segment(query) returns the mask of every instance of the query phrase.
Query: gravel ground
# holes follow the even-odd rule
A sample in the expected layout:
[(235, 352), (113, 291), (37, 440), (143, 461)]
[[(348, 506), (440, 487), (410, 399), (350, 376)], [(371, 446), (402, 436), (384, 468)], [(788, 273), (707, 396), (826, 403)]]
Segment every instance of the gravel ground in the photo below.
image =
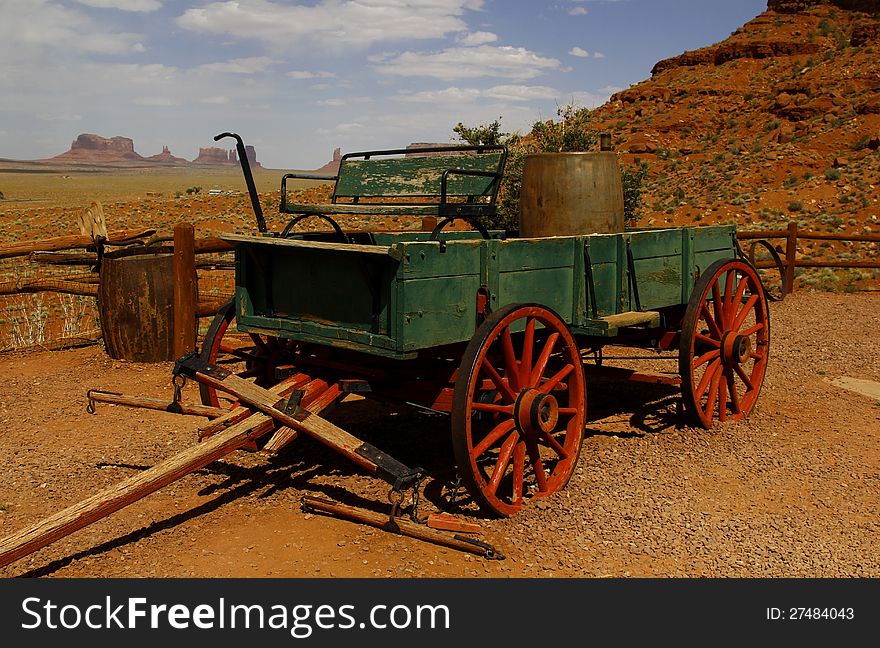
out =
[[(506, 520), (478, 519), (486, 538), (508, 558), (491, 561), (299, 510), (299, 496), (311, 493), (382, 511), (387, 488), (308, 439), (298, 440), (274, 459), (240, 452), (0, 571), (0, 576), (310, 576), (735, 577), (879, 577), (880, 403), (829, 384), (835, 376), (880, 380), (876, 333), (880, 328), (880, 295), (799, 292), (772, 307), (771, 365), (758, 406), (748, 421), (706, 431), (680, 426), (674, 393), (666, 388), (614, 383), (590, 383), (588, 429), (578, 469), (566, 490)], [(97, 417), (84, 413), (86, 387), (102, 387), (133, 394), (168, 397), (169, 366), (111, 362), (98, 346), (79, 350), (1, 356), (0, 369), (6, 377), (0, 419), (7, 432), (0, 440), (0, 532), (5, 535), (191, 445), (199, 419), (100, 405)], [(448, 426), (444, 418), (357, 401), (338, 407), (333, 420), (409, 464), (426, 466), (433, 478), (426, 483), (426, 510), (441, 502), (444, 484), (453, 476)]]

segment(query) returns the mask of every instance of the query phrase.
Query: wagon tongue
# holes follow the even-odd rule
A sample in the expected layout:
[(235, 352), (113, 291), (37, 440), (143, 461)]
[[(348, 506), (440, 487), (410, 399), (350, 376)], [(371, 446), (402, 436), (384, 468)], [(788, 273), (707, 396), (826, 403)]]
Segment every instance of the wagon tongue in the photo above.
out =
[(411, 488), (421, 479), (422, 469), (412, 469), (370, 444), (360, 440), (338, 426), (286, 399), (279, 399), (272, 391), (259, 387), (219, 366), (207, 363), (194, 354), (189, 354), (176, 361), (173, 372), (232, 395), (241, 402), (292, 429), (310, 436), (338, 452), (366, 470), (391, 484), (395, 492)]

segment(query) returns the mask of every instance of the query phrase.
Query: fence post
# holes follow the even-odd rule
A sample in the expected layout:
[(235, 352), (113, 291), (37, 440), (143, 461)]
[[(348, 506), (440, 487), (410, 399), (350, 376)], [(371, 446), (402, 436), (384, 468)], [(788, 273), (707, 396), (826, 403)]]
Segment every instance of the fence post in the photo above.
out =
[(783, 286), (783, 294), (787, 295), (793, 292), (794, 277), (795, 273), (797, 234), (798, 227), (796, 221), (789, 221), (787, 231), (787, 238), (785, 252), (785, 274)]
[(174, 251), (173, 262), (174, 284), (174, 310), (173, 314), (174, 328), (174, 355), (178, 358), (196, 348), (196, 305), (198, 294), (195, 260), (195, 244), (194, 225), (187, 223), (175, 225), (174, 232)]

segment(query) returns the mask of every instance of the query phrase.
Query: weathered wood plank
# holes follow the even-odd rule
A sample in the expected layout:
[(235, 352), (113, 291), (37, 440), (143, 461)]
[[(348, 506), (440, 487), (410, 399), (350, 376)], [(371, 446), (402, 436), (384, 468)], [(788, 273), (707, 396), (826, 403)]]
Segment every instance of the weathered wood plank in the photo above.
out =
[[(87, 395), (90, 401), (99, 402), (160, 411), (172, 411), (168, 408), (172, 405), (167, 400), (147, 397), (135, 396), (90, 390)], [(190, 415), (203, 416), (215, 419), (228, 413), (226, 409), (197, 404), (179, 403), (180, 413)]]
[(601, 321), (605, 322), (609, 328), (613, 327), (618, 328), (637, 325), (646, 324), (653, 327), (659, 326), (660, 320), (660, 313), (656, 311), (650, 311), (634, 312), (626, 312), (608, 316), (601, 318)]
[(350, 252), (391, 257), (399, 261), (402, 257), (402, 253), (396, 245), (391, 247), (343, 243), (334, 243), (281, 238), (227, 234), (220, 235), (223, 240), (241, 243), (305, 249)]
[[(461, 169), (473, 171), (498, 171), (503, 156), (499, 151), (481, 154), (438, 155), (399, 158), (347, 159), (342, 161), (335, 190), (335, 196), (439, 196), (441, 192), (441, 177), (444, 171), (450, 169)], [(451, 196), (490, 196), (495, 192), (495, 177), (452, 175), (448, 177), (447, 194)]]
[[(14, 243), (8, 243), (0, 245), (0, 259), (25, 255), (39, 251), (49, 251), (85, 248), (95, 243), (90, 236), (71, 235), (50, 238), (34, 241), (26, 241)], [(115, 231), (109, 234), (108, 240), (109, 244), (118, 243), (123, 243), (133, 239), (137, 239), (155, 233), (154, 229), (137, 228)]]
[(377, 464), (358, 453), (358, 449), (365, 445), (362, 441), (335, 425), (315, 414), (300, 419), (275, 407), (279, 399), (268, 390), (259, 387), (233, 374), (221, 379), (204, 371), (196, 371), (197, 381), (234, 395), (251, 407), (260, 411), (292, 429), (305, 433), (338, 452), (374, 475), (377, 471)]
[(384, 215), (389, 214), (411, 216), (439, 216), (439, 203), (426, 205), (387, 204), (355, 203), (327, 203), (323, 204), (287, 204), (286, 213), (316, 213), (328, 215)]

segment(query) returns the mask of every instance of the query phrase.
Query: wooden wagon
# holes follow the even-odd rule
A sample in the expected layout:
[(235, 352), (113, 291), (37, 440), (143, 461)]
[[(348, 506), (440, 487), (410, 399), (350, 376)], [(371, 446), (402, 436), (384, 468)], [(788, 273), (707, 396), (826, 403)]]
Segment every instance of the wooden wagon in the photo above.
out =
[[(665, 228), (534, 238), (508, 238), (480, 222), (494, 213), (507, 153), (503, 147), (466, 147), (366, 152), (344, 156), (336, 176), (305, 176), (333, 181), (335, 189), (327, 205), (299, 205), (289, 202), (284, 176), (280, 211), (292, 218), (279, 233), (268, 232), (241, 138), (235, 137), (260, 234), (224, 236), (236, 247), (235, 296), (215, 315), (199, 351), (180, 358), (174, 366), (178, 392), (184, 377), (198, 381), (202, 405), (183, 405), (176, 396), (169, 410), (207, 416), (198, 445), (0, 542), (1, 566), (107, 515), (237, 449), (246, 447), (276, 452), (303, 433), (309, 435), (390, 484), (390, 517), (307, 497), (309, 506), (472, 552), (497, 555), (489, 545), (459, 536), (445, 536), (419, 525), (416, 513), (422, 469), (410, 468), (320, 416), (351, 392), (449, 414), (456, 471), (474, 501), (490, 514), (512, 516), (531, 499), (549, 496), (565, 487), (578, 463), (587, 417), (587, 376), (600, 371), (618, 378), (680, 385), (685, 416), (698, 427), (746, 417), (755, 407), (769, 360), (769, 317), (767, 297), (757, 272), (740, 251), (734, 226)], [(678, 353), (678, 377), (606, 366), (601, 349), (610, 344)], [(436, 217), (434, 231), (345, 231), (333, 217), (350, 214)], [(325, 232), (298, 232), (294, 226), (308, 217), (320, 217), (333, 227)], [(114, 395), (89, 393), (92, 400), (137, 404)], [(475, 229), (446, 231), (445, 226), (462, 218)], [(406, 491), (412, 491), (410, 521), (401, 518)]]
[[(279, 234), (224, 236), (236, 246), (236, 294), (214, 320), (200, 355), (203, 363), (227, 365), (265, 388), (292, 374), (306, 384), (301, 403), (333, 404), (348, 391), (449, 413), (457, 471), (473, 498), (487, 511), (505, 516), (516, 512), (528, 498), (556, 493), (568, 482), (577, 461), (586, 420), (586, 365), (594, 365), (607, 344), (679, 351), (679, 379), (621, 370), (615, 376), (680, 384), (687, 416), (698, 426), (745, 417), (755, 406), (769, 357), (768, 302), (756, 271), (741, 255), (733, 226), (633, 229), (622, 233), (514, 239), (487, 230), (442, 232), (442, 222), (431, 232), (343, 232), (333, 221), (333, 232), (297, 234), (289, 227)], [(289, 206), (282, 190), (282, 211), (295, 214), (293, 223), (312, 213), (332, 222), (333, 215), (355, 213), (413, 214), (466, 219), (478, 225), (480, 217), (494, 211), (495, 194), (503, 165), (503, 151), (477, 149), (432, 151), (435, 156), (401, 157), (404, 151), (363, 152), (344, 157), (330, 204)], [(202, 383), (204, 404), (219, 406), (216, 388)]]

